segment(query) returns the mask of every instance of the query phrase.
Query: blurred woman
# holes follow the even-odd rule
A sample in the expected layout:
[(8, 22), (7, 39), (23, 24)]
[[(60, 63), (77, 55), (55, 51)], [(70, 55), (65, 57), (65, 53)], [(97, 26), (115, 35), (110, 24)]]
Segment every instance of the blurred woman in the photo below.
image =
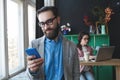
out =
[[(92, 55), (93, 51), (92, 48), (89, 46), (88, 45), (89, 39), (90, 41), (90, 37), (89, 33), (83, 32), (81, 32), (78, 37), (78, 45), (77, 43), (78, 54), (79, 60), (83, 60), (84, 59), (84, 55), (86, 55), (86, 51), (90, 56), (91, 58), (93, 54)], [(80, 80), (95, 80), (92, 72), (92, 67), (90, 66), (86, 66), (80, 65)]]

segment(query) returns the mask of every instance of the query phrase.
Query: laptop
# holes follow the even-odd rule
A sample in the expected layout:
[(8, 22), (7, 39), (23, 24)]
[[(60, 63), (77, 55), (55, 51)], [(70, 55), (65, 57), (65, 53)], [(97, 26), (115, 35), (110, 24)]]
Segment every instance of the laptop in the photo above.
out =
[(115, 46), (107, 46), (105, 47), (100, 47), (96, 55), (96, 57), (94, 61), (96, 62), (101, 61), (112, 59), (113, 51), (114, 53)]

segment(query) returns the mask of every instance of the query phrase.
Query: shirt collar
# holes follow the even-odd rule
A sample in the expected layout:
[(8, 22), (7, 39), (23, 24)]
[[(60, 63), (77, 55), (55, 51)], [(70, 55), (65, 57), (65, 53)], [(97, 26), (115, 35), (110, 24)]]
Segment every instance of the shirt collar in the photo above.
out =
[(49, 42), (60, 42), (58, 41), (62, 40), (62, 34), (58, 34), (58, 36), (56, 40), (52, 40), (46, 37), (45, 38), (46, 41)]

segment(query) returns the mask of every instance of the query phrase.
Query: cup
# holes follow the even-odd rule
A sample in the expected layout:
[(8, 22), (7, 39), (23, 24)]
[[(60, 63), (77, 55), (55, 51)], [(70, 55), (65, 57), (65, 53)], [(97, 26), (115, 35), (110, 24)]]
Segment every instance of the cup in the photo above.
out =
[(98, 51), (100, 47), (101, 46), (96, 46), (96, 51)]
[(90, 52), (84, 52), (84, 59), (87, 63), (89, 60), (89, 58), (90, 54), (89, 56)]

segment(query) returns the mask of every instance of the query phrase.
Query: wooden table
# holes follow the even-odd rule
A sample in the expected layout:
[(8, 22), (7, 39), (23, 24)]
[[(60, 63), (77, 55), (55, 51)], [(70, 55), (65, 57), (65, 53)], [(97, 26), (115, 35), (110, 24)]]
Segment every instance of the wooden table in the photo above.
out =
[(116, 80), (120, 80), (120, 59), (113, 59), (109, 60), (97, 62), (93, 62), (89, 61), (90, 62), (80, 61), (80, 65), (87, 65), (98, 66), (102, 66), (100, 65), (105, 66), (115, 66), (116, 70)]

